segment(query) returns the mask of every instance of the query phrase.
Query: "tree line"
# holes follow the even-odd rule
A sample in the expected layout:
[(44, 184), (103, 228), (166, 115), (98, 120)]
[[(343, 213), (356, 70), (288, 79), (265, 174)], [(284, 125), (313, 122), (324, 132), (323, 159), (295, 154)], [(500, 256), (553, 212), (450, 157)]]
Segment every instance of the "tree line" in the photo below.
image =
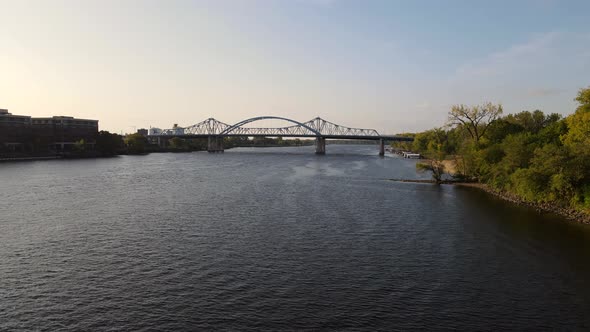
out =
[(407, 143), (395, 143), (394, 147), (419, 152), (426, 157), (427, 161), (416, 164), (419, 169), (432, 171), (433, 177), (437, 182), (441, 181), (445, 173), (449, 171), (449, 164), (453, 165), (452, 176), (457, 180), (483, 183), (496, 190), (511, 193), (527, 201), (538, 203), (548, 203), (590, 213), (590, 87), (579, 91), (575, 99), (579, 105), (574, 113), (564, 118), (559, 113), (546, 114), (539, 110), (503, 115), (502, 105), (487, 103), (475, 106), (453, 105), (448, 114), (448, 120), (444, 126), (413, 134), (414, 141)]
[[(166, 140), (166, 147), (162, 147), (150, 143), (146, 137), (138, 133), (130, 134), (124, 136), (104, 131), (100, 131), (97, 136), (96, 141), (96, 151), (103, 156), (110, 156), (120, 154), (142, 154), (151, 152), (168, 151), (176, 152), (197, 151), (203, 151), (207, 150), (208, 142), (208, 138), (187, 138), (174, 137)], [(223, 142), (224, 148), (243, 147), (278, 146), (296, 146), (309, 145), (313, 144), (313, 140), (302, 140), (298, 139), (286, 140), (280, 137), (276, 138), (266, 137), (224, 137)], [(82, 140), (77, 143), (76, 151), (80, 153), (89, 153), (84, 147), (86, 143)]]

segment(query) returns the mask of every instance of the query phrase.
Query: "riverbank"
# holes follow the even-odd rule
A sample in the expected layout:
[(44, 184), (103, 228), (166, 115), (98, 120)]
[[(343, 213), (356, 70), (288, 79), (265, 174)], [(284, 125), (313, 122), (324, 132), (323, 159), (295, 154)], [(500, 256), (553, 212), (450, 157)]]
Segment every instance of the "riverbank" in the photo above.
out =
[[(544, 202), (540, 203), (527, 201), (514, 194), (507, 192), (497, 190), (485, 184), (474, 182), (464, 182), (448, 180), (440, 182), (440, 184), (477, 188), (503, 200), (522, 206), (525, 206), (533, 209), (538, 212), (553, 213), (566, 218), (569, 220), (586, 224), (590, 224), (590, 214), (570, 208), (560, 207), (553, 204)], [(435, 184), (435, 181), (431, 180), (394, 179), (389, 179), (390, 181), (412, 183), (422, 183)]]
[[(83, 159), (108, 158), (125, 155), (147, 155), (153, 153), (181, 153), (204, 152), (208, 150), (205, 148), (191, 148), (149, 147), (142, 150), (135, 151), (130, 149), (119, 149), (119, 150), (106, 153), (94, 150), (90, 150), (81, 152), (71, 151), (47, 153), (8, 153), (0, 154), (0, 162), (34, 161), (64, 159)], [(260, 144), (250, 144), (252, 145), (245, 144), (243, 145), (235, 145), (224, 147), (224, 150), (229, 150), (234, 148), (243, 147), (267, 148), (276, 147), (290, 147), (305, 146), (309, 144), (296, 145)]]
[(96, 151), (87, 151), (85, 152), (64, 152), (42, 153), (24, 153), (4, 154), (0, 154), (0, 162), (14, 162), (37, 161), (51, 160), (62, 159), (85, 159), (104, 158), (116, 156), (115, 154), (104, 155)]
[(57, 156), (39, 156), (19, 157), (0, 157), (0, 162), (6, 162), (25, 161), (30, 161), (49, 160), (60, 159), (64, 157), (60, 156), (55, 155)]

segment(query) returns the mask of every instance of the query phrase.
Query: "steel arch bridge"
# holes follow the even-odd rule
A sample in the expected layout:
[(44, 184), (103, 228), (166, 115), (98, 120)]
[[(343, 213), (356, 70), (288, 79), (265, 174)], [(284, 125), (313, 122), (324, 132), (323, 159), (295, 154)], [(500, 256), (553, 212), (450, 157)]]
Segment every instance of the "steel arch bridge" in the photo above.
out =
[[(325, 154), (325, 139), (341, 139), (376, 140), (380, 141), (380, 155), (384, 155), (384, 141), (412, 141), (412, 138), (396, 136), (383, 136), (373, 129), (365, 129), (342, 126), (317, 117), (306, 122), (301, 122), (287, 118), (275, 116), (260, 116), (243, 120), (232, 125), (210, 118), (191, 126), (160, 130), (154, 129), (150, 130), (149, 136), (156, 138), (161, 145), (166, 139), (174, 137), (187, 138), (205, 137), (209, 138), (208, 150), (212, 152), (223, 151), (223, 137), (245, 136), (250, 137), (307, 137), (316, 139), (316, 153)], [(262, 120), (280, 120), (292, 123), (284, 127), (246, 127), (245, 125)]]

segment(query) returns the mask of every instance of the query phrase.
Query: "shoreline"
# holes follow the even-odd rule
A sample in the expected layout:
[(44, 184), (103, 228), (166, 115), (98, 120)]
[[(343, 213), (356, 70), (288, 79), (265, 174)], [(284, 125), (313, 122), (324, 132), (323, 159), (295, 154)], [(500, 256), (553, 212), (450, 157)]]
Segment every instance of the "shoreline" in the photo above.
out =
[[(148, 150), (141, 152), (118, 151), (118, 152), (106, 154), (102, 154), (96, 151), (92, 151), (84, 153), (52, 153), (35, 155), (37, 154), (27, 154), (25, 153), (12, 155), (8, 154), (0, 155), (0, 163), (7, 162), (37, 161), (63, 159), (64, 160), (89, 159), (96, 159), (109, 158), (127, 155), (136, 155), (140, 156), (147, 155), (154, 153), (182, 153), (207, 152), (207, 149), (183, 149), (161, 148), (163, 149), (152, 150)], [(292, 147), (311, 146), (309, 145), (249, 145), (247, 146), (233, 146), (224, 148), (224, 151), (240, 147), (249, 148), (261, 148), (284, 147)]]
[[(542, 203), (530, 202), (523, 199), (514, 194), (496, 190), (485, 184), (474, 182), (464, 182), (447, 180), (445, 181), (441, 181), (440, 184), (451, 185), (466, 187), (476, 188), (505, 201), (521, 206), (532, 208), (539, 212), (553, 213), (574, 222), (585, 224), (590, 224), (590, 214), (585, 213), (571, 208), (567, 208), (556, 206), (550, 203)], [(412, 183), (435, 184), (435, 181), (431, 180), (392, 179), (387, 179), (390, 181), (408, 183)]]
[(29, 161), (50, 160), (63, 159), (63, 157), (61, 156), (55, 155), (57, 156), (39, 156), (19, 157), (0, 157), (0, 162), (12, 162)]

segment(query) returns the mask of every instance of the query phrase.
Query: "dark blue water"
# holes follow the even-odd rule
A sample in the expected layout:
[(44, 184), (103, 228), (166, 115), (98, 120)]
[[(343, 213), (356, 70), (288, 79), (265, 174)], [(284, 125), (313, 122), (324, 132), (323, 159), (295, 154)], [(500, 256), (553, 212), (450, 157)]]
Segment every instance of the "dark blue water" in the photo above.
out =
[(378, 158), (376, 146), (328, 145), (327, 156), (314, 156), (313, 147), (236, 149), (220, 154), (197, 153), (132, 156), (96, 160), (52, 161), (0, 164), (0, 330), (86, 331), (91, 330), (407, 330), (414, 329), (511, 330), (590, 330), (590, 228), (508, 204), (473, 189), (386, 181), (390, 178), (429, 178), (415, 172), (414, 161), (394, 157)]

